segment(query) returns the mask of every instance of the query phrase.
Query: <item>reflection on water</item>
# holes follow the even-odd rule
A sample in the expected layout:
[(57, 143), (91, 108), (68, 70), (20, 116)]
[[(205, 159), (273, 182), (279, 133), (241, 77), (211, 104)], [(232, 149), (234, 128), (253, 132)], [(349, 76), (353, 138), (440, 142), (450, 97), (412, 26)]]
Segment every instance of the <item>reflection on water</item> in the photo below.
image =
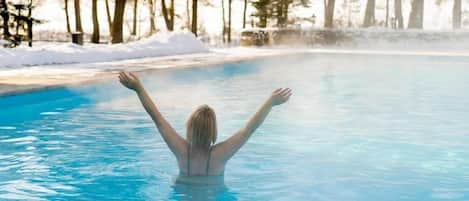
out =
[(180, 175), (176, 179), (172, 187), (172, 191), (170, 197), (171, 200), (186, 201), (209, 201), (216, 200), (233, 201), (237, 200), (235, 193), (231, 192), (229, 188), (225, 185), (223, 176), (219, 176), (201, 177), (193, 176), (189, 177)]

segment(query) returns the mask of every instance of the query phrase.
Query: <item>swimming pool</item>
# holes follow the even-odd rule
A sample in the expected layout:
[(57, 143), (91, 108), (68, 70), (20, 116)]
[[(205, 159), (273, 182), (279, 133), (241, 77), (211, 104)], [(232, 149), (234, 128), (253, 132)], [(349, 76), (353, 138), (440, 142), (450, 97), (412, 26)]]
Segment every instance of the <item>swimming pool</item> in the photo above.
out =
[(135, 96), (116, 81), (72, 88), (56, 89), (0, 98), (0, 200), (280, 200), (358, 200), (362, 201), (429, 200), (469, 200), (469, 188), (469, 59), (462, 57), (440, 57), (379, 55), (319, 54), (302, 55), (220, 65), (209, 68), (192, 68), (147, 74), (141, 79), (156, 102), (178, 132), (183, 134), (185, 121), (191, 111), (205, 102), (216, 110), (219, 126), (219, 139), (224, 139), (243, 125), (274, 88), (287, 86), (294, 89), (294, 94), (287, 104), (274, 109), (265, 122), (226, 167), (224, 186), (186, 186), (173, 183), (178, 171), (175, 159), (169, 151)]

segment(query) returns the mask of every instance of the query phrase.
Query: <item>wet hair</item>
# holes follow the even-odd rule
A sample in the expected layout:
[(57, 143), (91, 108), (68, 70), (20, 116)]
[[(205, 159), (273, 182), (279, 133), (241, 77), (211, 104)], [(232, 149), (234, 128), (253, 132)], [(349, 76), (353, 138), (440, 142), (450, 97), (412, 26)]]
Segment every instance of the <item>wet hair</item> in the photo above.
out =
[(191, 146), (205, 148), (209, 147), (216, 142), (217, 134), (217, 129), (216, 116), (214, 110), (207, 105), (202, 105), (193, 112), (189, 118), (186, 124), (187, 130), (186, 134), (186, 138)]

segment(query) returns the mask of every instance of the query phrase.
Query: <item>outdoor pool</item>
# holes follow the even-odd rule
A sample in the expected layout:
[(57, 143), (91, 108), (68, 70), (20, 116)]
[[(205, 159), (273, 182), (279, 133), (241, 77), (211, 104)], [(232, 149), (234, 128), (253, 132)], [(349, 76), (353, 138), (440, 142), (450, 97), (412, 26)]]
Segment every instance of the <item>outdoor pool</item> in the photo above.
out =
[(188, 116), (197, 106), (206, 103), (216, 109), (219, 127), (219, 141), (225, 139), (243, 125), (275, 87), (291, 87), (294, 94), (288, 103), (276, 108), (244, 147), (227, 163), (224, 186), (191, 186), (175, 184), (174, 180), (178, 173), (176, 161), (133, 93), (115, 81), (72, 88), (56, 89), (0, 98), (0, 200), (207, 200), (288, 201), (312, 200), (321, 201), (395, 201), (469, 200), (469, 58), (445, 56), (419, 56), (328, 54), (304, 54), (200, 68), (167, 70), (144, 75), (142, 81), (163, 113), (179, 133), (185, 135), (184, 124)]

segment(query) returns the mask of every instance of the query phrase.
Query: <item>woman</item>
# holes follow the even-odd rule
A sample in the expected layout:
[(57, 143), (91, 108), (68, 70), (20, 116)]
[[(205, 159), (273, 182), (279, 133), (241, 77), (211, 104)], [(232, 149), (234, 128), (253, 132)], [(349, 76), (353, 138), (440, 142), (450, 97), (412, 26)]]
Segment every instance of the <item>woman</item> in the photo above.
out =
[(200, 106), (197, 110), (192, 113), (187, 122), (186, 140), (176, 133), (176, 132), (166, 120), (157, 108), (147, 93), (136, 75), (126, 72), (119, 73), (119, 81), (126, 87), (136, 92), (142, 104), (147, 112), (152, 118), (164, 140), (177, 159), (180, 172), (180, 175), (189, 176), (212, 176), (223, 175), (226, 163), (246, 142), (253, 133), (262, 123), (271, 110), (273, 106), (279, 105), (285, 103), (291, 95), (291, 89), (276, 89), (272, 94), (249, 121), (246, 126), (242, 128), (225, 141), (215, 144), (217, 137), (216, 115), (212, 108), (206, 105)]

